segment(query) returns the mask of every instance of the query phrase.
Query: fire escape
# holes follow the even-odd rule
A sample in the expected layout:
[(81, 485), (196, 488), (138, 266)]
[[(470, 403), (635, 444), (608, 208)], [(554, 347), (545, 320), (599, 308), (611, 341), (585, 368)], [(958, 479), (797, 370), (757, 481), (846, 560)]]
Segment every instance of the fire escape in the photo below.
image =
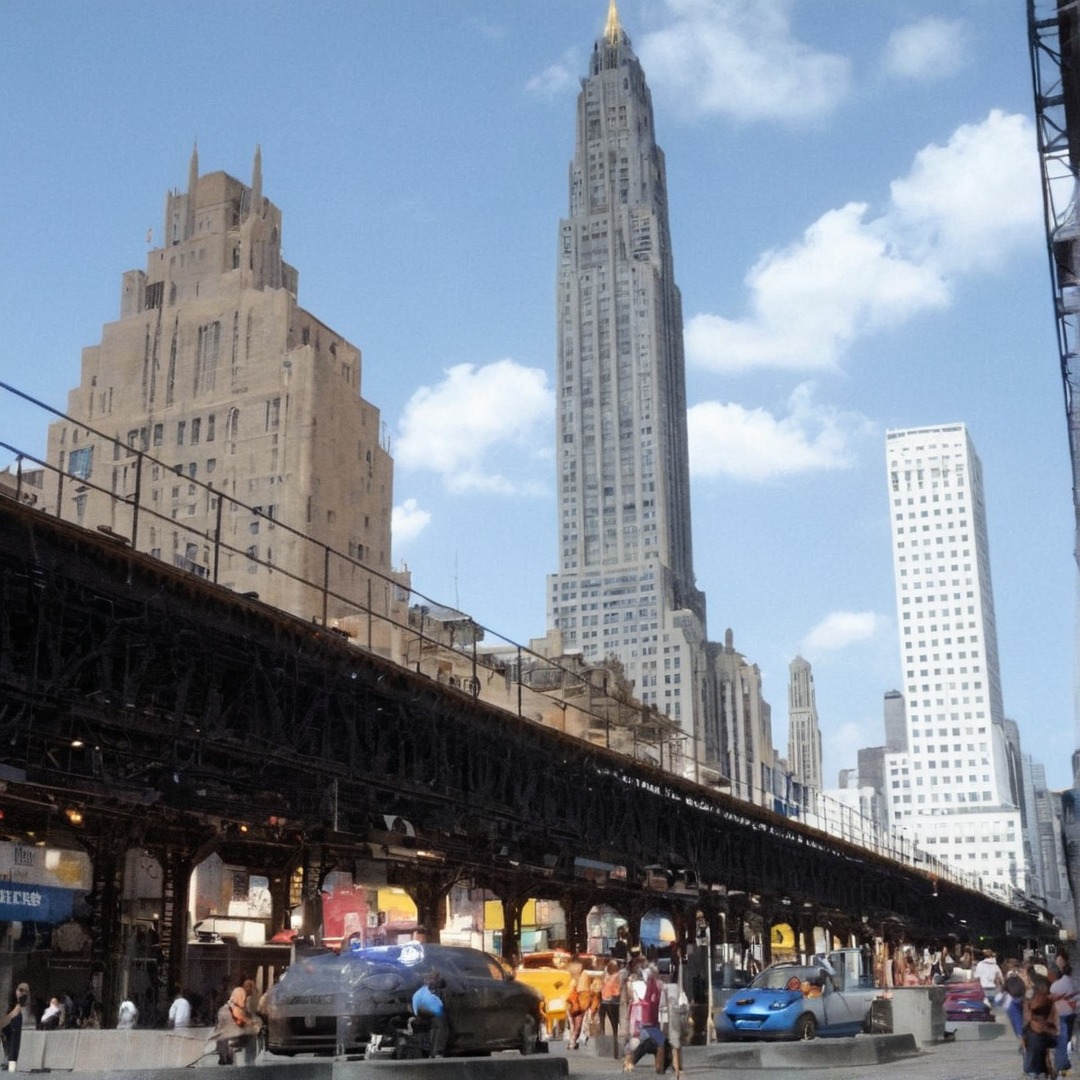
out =
[[(1080, 2), (1076, 0), (1028, 0), (1028, 26), (1033, 78), (1038, 149), (1041, 167), (1045, 222), (1071, 461), (1074, 514), (1074, 557), (1080, 562), (1080, 401), (1077, 396), (1080, 341)], [(1062, 793), (1062, 819), (1067, 873), (1078, 924), (1080, 920), (1080, 749), (1073, 752), (1073, 788)], [(1080, 646), (1080, 626), (1075, 644)]]
[(1076, 0), (1028, 0), (1029, 40), (1033, 75), (1038, 149), (1040, 160), (1049, 258), (1071, 460), (1075, 524), (1074, 555), (1080, 560), (1080, 369), (1080, 203), (1078, 181), (1080, 170), (1080, 2)]

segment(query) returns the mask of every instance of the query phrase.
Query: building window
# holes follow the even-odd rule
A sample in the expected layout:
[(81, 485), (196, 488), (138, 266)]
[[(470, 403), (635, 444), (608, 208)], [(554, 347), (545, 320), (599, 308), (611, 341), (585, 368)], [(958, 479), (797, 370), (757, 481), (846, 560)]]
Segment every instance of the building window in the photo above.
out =
[(196, 395), (212, 391), (215, 387), (220, 341), (220, 320), (198, 328), (194, 391)]
[(68, 474), (77, 479), (88, 480), (92, 475), (93, 447), (89, 446), (72, 450), (68, 457)]

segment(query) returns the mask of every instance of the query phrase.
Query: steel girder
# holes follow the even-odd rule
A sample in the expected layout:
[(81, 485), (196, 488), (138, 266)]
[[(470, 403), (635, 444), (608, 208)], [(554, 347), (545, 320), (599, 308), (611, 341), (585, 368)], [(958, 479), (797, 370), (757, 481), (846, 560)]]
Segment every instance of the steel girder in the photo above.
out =
[(574, 859), (579, 856), (625, 868), (625, 879), (607, 888), (638, 894), (660, 873), (713, 898), (735, 890), (873, 919), (896, 917), (926, 936), (955, 932), (958, 922), (998, 937), (1017, 912), (992, 898), (955, 887), (937, 889), (928, 876), (759, 808), (505, 712), (366, 652), (332, 634), (79, 529), (0, 498), (0, 741), (12, 766), (8, 795), (49, 814), (63, 800), (78, 799), (97, 820), (123, 819), (158, 849), (231, 849), (238, 861), (282, 867), (295, 863), (305, 845), (321, 844), (327, 866), (370, 857), (457, 868), (477, 879), (513, 872), (542, 896), (582, 883)]

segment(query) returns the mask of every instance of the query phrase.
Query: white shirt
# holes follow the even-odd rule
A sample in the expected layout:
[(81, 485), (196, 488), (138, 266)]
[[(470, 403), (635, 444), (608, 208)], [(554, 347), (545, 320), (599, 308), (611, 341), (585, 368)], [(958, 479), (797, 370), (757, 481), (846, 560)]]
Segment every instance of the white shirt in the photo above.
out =
[(126, 999), (119, 1005), (117, 1029), (130, 1029), (134, 1028), (138, 1018), (138, 1010), (134, 1003)]
[(1001, 969), (994, 958), (984, 958), (976, 964), (974, 975), (981, 984), (985, 991), (992, 991), (998, 986), (1002, 977)]
[(172, 1003), (169, 1010), (168, 1018), (173, 1028), (185, 1028), (190, 1026), (191, 1014), (191, 1007), (186, 998), (179, 996)]

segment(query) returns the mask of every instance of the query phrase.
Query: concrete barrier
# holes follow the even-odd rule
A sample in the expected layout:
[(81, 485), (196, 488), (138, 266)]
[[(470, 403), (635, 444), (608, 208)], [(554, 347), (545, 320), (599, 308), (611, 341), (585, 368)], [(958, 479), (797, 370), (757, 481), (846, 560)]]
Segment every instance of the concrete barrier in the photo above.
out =
[(920, 1051), (914, 1035), (910, 1033), (876, 1035), (860, 1035), (853, 1038), (825, 1038), (804, 1042), (767, 1042), (748, 1044), (725, 1044), (708, 1053), (707, 1059), (712, 1066), (718, 1068), (827, 1068), (883, 1064), (918, 1055)]
[(47, 1031), (28, 1029), (22, 1032), (18, 1071), (69, 1071), (76, 1070), (189, 1068), (215, 1048), (208, 1041), (212, 1028), (191, 1028), (176, 1031), (156, 1030), (107, 1030), (85, 1029)]
[[(211, 1028), (173, 1030), (74, 1030), (52, 1031), (23, 1030), (18, 1072), (47, 1070), (66, 1073), (66, 1080), (130, 1080), (133, 1069), (154, 1080), (191, 1080), (190, 1068), (199, 1066), (244, 1070), (245, 1066), (219, 1067), (215, 1045), (210, 1040)], [(273, 1068), (275, 1080), (475, 1080), (553, 1080), (570, 1075), (566, 1058), (544, 1054), (525, 1056), (507, 1052), (487, 1058), (449, 1058), (415, 1061), (341, 1061), (330, 1058), (291, 1058), (261, 1054), (257, 1066)]]

